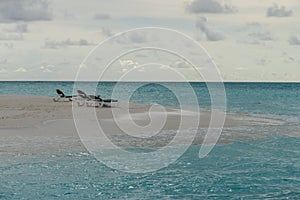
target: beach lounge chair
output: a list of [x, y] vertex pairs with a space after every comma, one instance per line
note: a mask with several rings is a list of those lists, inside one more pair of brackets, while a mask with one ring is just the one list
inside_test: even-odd
[[82, 98], [82, 100], [80, 100], [77, 102], [79, 106], [83, 106], [84, 104], [90, 107], [112, 107], [117, 105], [118, 101], [119, 100], [109, 99], [104, 99], [100, 98], [100, 95], [94, 96], [96, 95], [88, 95], [84, 92], [80, 90], [77, 90], [78, 94], [78, 96]]
[[54, 98], [53, 99], [54, 102], [66, 102], [74, 100], [72, 99], [78, 96], [77, 95], [71, 96], [66, 96], [60, 89], [56, 89], [56, 90], [58, 97]]

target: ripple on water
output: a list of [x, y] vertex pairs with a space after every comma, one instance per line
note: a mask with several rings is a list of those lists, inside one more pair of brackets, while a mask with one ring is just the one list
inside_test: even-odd
[[262, 198], [281, 199], [286, 198], [297, 199], [300, 195], [298, 188], [300, 188], [300, 159], [299, 138], [295, 138], [280, 136], [271, 136], [266, 138], [243, 142], [236, 142], [216, 146], [208, 156], [200, 160], [198, 156], [199, 146], [193, 146], [176, 162], [168, 167], [155, 172], [144, 174], [129, 174], [110, 169], [96, 160], [89, 154], [84, 151], [43, 155], [36, 155], [16, 157], [1, 157], [1, 162], [5, 162], [9, 159], [13, 159], [15, 163], [1, 167], [1, 174], [0, 193], [2, 199], [18, 199], [25, 198], [32, 199], [47, 198], [80, 199], [88, 198], [101, 199], [114, 198], [118, 199], [131, 198], [184, 198], [195, 199], [211, 197], [220, 199], [233, 198]]

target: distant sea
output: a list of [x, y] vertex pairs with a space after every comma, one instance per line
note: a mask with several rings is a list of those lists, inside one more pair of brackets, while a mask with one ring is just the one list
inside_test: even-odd
[[[71, 152], [67, 154], [47, 155], [33, 155], [14, 157], [0, 156], [0, 199], [157, 199], [296, 199], [300, 199], [300, 83], [225, 83], [228, 112], [249, 115], [253, 117], [281, 120], [283, 124], [277, 127], [255, 125], [232, 131], [265, 136], [245, 140], [235, 141], [228, 144], [217, 145], [209, 155], [203, 159], [199, 159], [198, 154], [200, 146], [196, 145], [190, 147], [186, 153], [177, 161], [169, 166], [156, 172], [141, 174], [129, 174], [111, 169], [100, 163], [90, 155], [82, 152]], [[68, 95], [72, 93], [74, 82], [0, 82], [0, 95], [29, 95], [56, 96], [55, 89], [59, 88]], [[130, 100], [139, 103], [156, 103], [167, 106], [179, 106], [179, 103], [174, 92], [157, 83], [147, 83], [132, 94]], [[104, 99], [112, 97], [122, 100], [123, 96], [138, 84], [133, 82], [122, 83], [123, 90], [117, 94], [111, 94], [116, 83], [112, 82], [97, 83], [97, 94], [101, 94]], [[209, 93], [205, 83], [190, 83], [198, 98], [200, 107], [209, 109], [211, 105]], [[185, 83], [163, 83], [177, 89], [176, 93], [187, 94], [185, 104], [189, 105], [189, 98]], [[75, 87], [89, 93], [93, 92], [94, 83], [83, 82]], [[232, 130], [226, 130], [228, 134]]]

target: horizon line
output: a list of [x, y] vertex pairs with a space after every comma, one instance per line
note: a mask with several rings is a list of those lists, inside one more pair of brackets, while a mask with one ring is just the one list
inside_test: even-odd
[[233, 80], [215, 81], [198, 81], [194, 80], [184, 81], [168, 80], [164, 81], [147, 81], [143, 80], [129, 81], [124, 81], [106, 80], [102, 81], [92, 80], [77, 80], [79, 81], [71, 80], [0, 80], [0, 82], [122, 82], [126, 83], [143, 82], [158, 82], [156, 83], [162, 82], [179, 83], [183, 83], [187, 82], [192, 83], [300, 83], [300, 79], [299, 81], [272, 81], [254, 80]]

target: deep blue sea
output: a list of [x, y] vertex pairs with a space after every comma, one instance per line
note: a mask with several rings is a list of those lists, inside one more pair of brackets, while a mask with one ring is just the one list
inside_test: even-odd
[[[200, 145], [192, 145], [184, 155], [174, 163], [158, 171], [144, 174], [131, 174], [111, 169], [100, 163], [92, 155], [82, 152], [74, 152], [36, 155], [12, 156], [0, 156], [0, 199], [300, 199], [300, 83], [225, 83], [227, 106], [227, 112], [283, 121], [282, 125], [276, 127], [260, 126], [243, 127], [234, 131], [247, 132], [263, 136], [246, 140], [234, 141], [228, 144], [219, 144], [204, 158], [200, 160], [198, 156]], [[167, 106], [180, 106], [175, 93], [179, 93], [186, 97], [184, 103], [188, 105], [190, 101], [187, 90], [186, 85], [182, 83], [164, 83], [177, 90], [171, 91], [157, 82], [144, 85], [134, 92], [130, 99], [134, 102], [145, 103], [157, 103]], [[73, 90], [73, 82], [0, 82], [0, 94], [56, 96], [55, 89], [59, 88], [69, 95]], [[116, 98], [121, 100], [127, 93], [139, 83], [122, 83], [123, 89], [117, 94], [111, 94], [116, 83], [111, 82], [97, 83], [97, 93], [104, 98]], [[205, 83], [190, 83], [198, 98], [200, 107], [209, 109], [211, 105], [209, 93]], [[82, 82], [74, 89], [81, 89], [89, 93], [93, 92], [94, 83]]]

